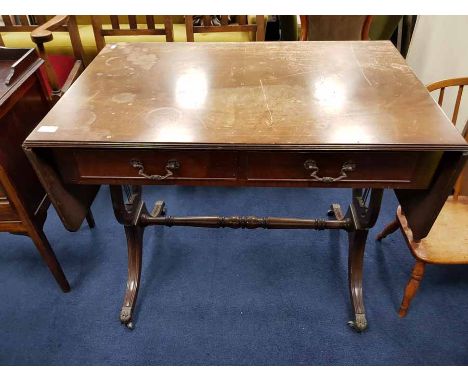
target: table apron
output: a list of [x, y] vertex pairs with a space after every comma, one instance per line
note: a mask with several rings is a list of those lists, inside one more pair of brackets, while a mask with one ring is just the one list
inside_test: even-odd
[[95, 149], [53, 148], [53, 156], [62, 178], [66, 183], [83, 184], [143, 185], [154, 184], [159, 185], [285, 187], [358, 188], [422, 189], [427, 187], [436, 169], [441, 156], [440, 152], [374, 151], [306, 151], [302, 152], [210, 150], [162, 150], [140, 149]]

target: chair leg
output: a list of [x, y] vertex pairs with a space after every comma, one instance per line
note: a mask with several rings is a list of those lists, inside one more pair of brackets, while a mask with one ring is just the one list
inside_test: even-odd
[[381, 232], [377, 235], [376, 240], [380, 241], [387, 236], [391, 234], [400, 228], [400, 224], [398, 218], [396, 218], [396, 219], [385, 227], [382, 232]]
[[456, 182], [454, 187], [453, 198], [454, 201], [457, 201], [460, 194], [461, 193], [462, 183], [463, 176], [461, 175], [460, 175]]
[[91, 229], [95, 227], [95, 222], [91, 209], [89, 209], [87, 214], [86, 216], [86, 220], [88, 224]]
[[410, 279], [405, 289], [404, 296], [400, 307], [399, 314], [400, 317], [405, 317], [410, 304], [418, 289], [421, 281], [424, 274], [425, 267], [425, 263], [417, 259], [413, 268]]
[[28, 235], [30, 236], [38, 250], [63, 292], [70, 292], [70, 286], [62, 269], [43, 231], [34, 226], [28, 231]]

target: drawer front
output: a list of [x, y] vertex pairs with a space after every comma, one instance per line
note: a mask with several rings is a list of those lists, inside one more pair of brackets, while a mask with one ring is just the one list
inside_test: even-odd
[[318, 186], [335, 185], [341, 187], [360, 187], [360, 184], [366, 184], [366, 187], [372, 186], [377, 187], [394, 186], [425, 187], [431, 179], [439, 160], [440, 155], [436, 153], [402, 152], [334, 152], [288, 153], [276, 152], [252, 152], [248, 154], [247, 179], [254, 182], [259, 181], [290, 181], [314, 183]]
[[[71, 165], [69, 161], [65, 160], [65, 156], [61, 159], [62, 153], [56, 151], [56, 157], [61, 173], [65, 180], [72, 181], [88, 180], [93, 179], [112, 180], [112, 182], [119, 182], [140, 180], [144, 183], [152, 183], [171, 182], [175, 180], [206, 180], [235, 179], [237, 175], [237, 156], [235, 152], [204, 151], [196, 150], [189, 151], [179, 150], [95, 150], [91, 151], [83, 150], [75, 150], [73, 154], [75, 164]], [[168, 163], [172, 174], [165, 179], [158, 179], [157, 176], [163, 177], [169, 174], [167, 170]]]
[[257, 151], [181, 150], [119, 149], [101, 149], [97, 150], [56, 148], [54, 152], [55, 160], [63, 179], [68, 183], [95, 184], [161, 184], [206, 185], [262, 186], [309, 187], [339, 187], [358, 188], [362, 187], [419, 189], [427, 187], [440, 160], [441, 152], [431, 152], [319, 151], [313, 152]]

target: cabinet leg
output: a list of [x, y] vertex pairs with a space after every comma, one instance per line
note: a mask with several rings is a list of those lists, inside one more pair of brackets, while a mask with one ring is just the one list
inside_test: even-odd
[[70, 292], [70, 286], [62, 269], [49, 243], [47, 238], [42, 230], [32, 226], [28, 233], [48, 267], [54, 277], [56, 281], [59, 285], [63, 292]]
[[367, 321], [365, 315], [365, 310], [364, 306], [362, 282], [363, 278], [363, 260], [368, 230], [357, 230], [348, 233], [349, 241], [348, 275], [348, 278], [350, 294], [354, 312], [355, 320], [347, 323], [359, 333], [367, 328]]
[[142, 251], [144, 227], [136, 225], [134, 226], [125, 226], [125, 231], [127, 240], [128, 252], [128, 276], [124, 301], [120, 315], [120, 319], [121, 323], [126, 325], [129, 329], [133, 329], [132, 316], [136, 301], [140, 282], [142, 258]]

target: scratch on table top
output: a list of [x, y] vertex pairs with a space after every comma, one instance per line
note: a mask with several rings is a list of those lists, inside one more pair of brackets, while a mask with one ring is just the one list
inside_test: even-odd
[[361, 73], [369, 85], [370, 86], [374, 86], [365, 74], [360, 63], [360, 62], [357, 57], [355, 53], [354, 47], [352, 45], [351, 47], [353, 54], [354, 58]]
[[106, 58], [105, 65], [109, 66], [111, 65], [111, 61], [116, 60], [114, 59], [118, 59], [118, 57], [114, 56], [115, 57], [111, 57], [107, 59]]
[[309, 70], [311, 71], [306, 71], [294, 73], [286, 75], [280, 78], [277, 79], [280, 79], [288, 77], [297, 76], [305, 74], [310, 74], [316, 72], [316, 70]]
[[269, 106], [268, 103], [267, 97], [263, 86], [262, 80], [260, 78], [260, 83], [261, 87], [265, 102], [267, 110], [268, 110], [270, 119], [269, 124], [270, 126], [273, 122], [273, 119], [271, 111]]
[[136, 94], [127, 92], [123, 92], [115, 95], [112, 97], [112, 101], [118, 103], [132, 103], [136, 96]]
[[169, 107], [161, 107], [155, 108], [146, 113], [145, 119], [148, 124], [155, 125], [160, 125], [164, 126], [176, 123], [182, 118], [183, 114], [178, 108], [167, 106]]
[[91, 94], [90, 94], [86, 97], [87, 101], [93, 100], [101, 91], [102, 90], [97, 89]]
[[127, 61], [133, 64], [134, 65], [146, 70], [150, 70], [157, 62], [159, 59], [157, 55], [152, 53], [148, 54], [133, 54], [127, 55]]
[[88, 128], [96, 121], [97, 117], [95, 113], [90, 110], [83, 110], [80, 112], [80, 116], [77, 120], [77, 125], [81, 128]]

